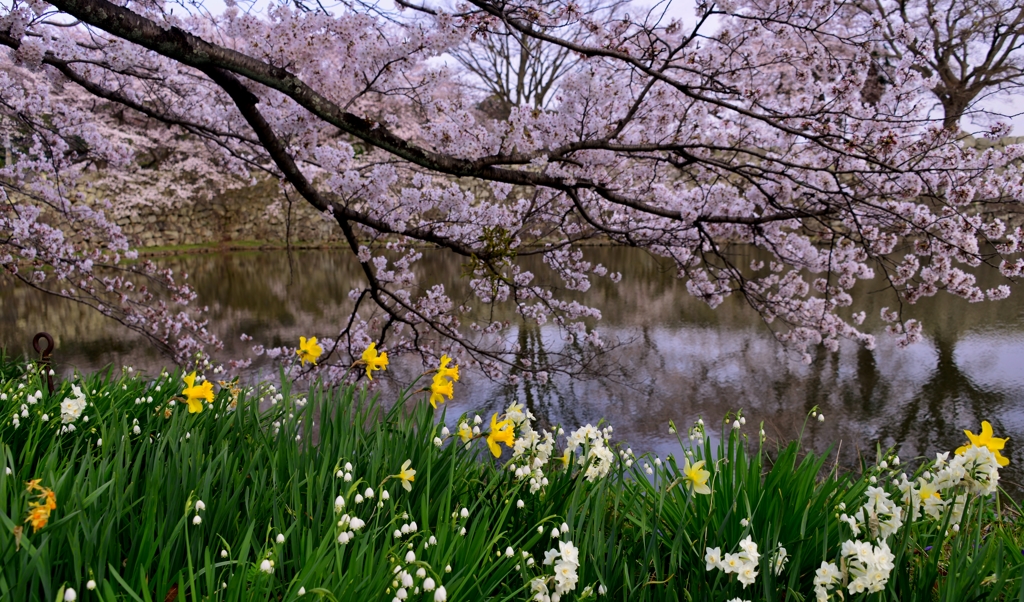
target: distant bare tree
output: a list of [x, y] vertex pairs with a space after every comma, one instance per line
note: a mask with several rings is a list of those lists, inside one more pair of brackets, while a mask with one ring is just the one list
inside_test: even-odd
[[1013, 0], [865, 0], [854, 5], [870, 20], [869, 25], [882, 31], [883, 45], [881, 60], [888, 58], [902, 59], [908, 54], [922, 62], [921, 70], [925, 76], [937, 76], [938, 81], [932, 89], [943, 108], [945, 128], [955, 129], [961, 119], [979, 100], [997, 94], [1011, 92], [1024, 87], [1024, 3]]
[[[589, 24], [605, 22], [617, 16], [621, 8], [627, 4], [627, 0], [582, 0], [578, 5], [578, 14], [567, 20], [563, 18], [547, 27], [533, 20], [527, 24], [528, 32], [511, 30], [499, 19], [484, 20], [468, 41], [451, 53], [462, 66], [479, 81], [479, 87], [489, 95], [481, 107], [495, 117], [506, 117], [512, 106], [548, 107], [560, 78], [571, 71], [579, 62], [581, 57], [566, 46], [546, 43], [531, 34], [537, 33], [551, 35], [580, 44], [586, 43], [595, 28]], [[564, 3], [546, 0], [539, 5], [548, 8], [565, 7]]]

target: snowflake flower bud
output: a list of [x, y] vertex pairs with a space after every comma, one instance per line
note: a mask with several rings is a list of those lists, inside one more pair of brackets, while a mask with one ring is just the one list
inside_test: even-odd
[[197, 500], [195, 504], [195, 508], [197, 512], [200, 511], [204, 511], [206, 508], [205, 503], [201, 500]]
[[95, 580], [90, 579], [86, 584], [86, 588], [91, 591], [96, 589], [97, 585]]
[[276, 538], [276, 543], [281, 544], [285, 543], [285, 536], [282, 534], [278, 534]]
[[199, 515], [195, 515], [192, 520], [193, 525], [197, 526], [201, 524], [202, 520], [200, 516]]
[[436, 586], [435, 582], [432, 578], [428, 577], [423, 581], [423, 590], [429, 592], [434, 590]]
[[75, 590], [71, 588], [66, 588], [64, 594], [64, 598], [65, 602], [74, 602], [77, 598], [77, 594]]

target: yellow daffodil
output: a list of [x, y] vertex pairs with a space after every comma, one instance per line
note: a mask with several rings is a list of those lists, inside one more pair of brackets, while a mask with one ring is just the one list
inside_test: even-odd
[[919, 493], [920, 500], [923, 502], [933, 497], [936, 499], [941, 500], [939, 490], [936, 484], [922, 481]]
[[440, 372], [434, 375], [430, 390], [431, 394], [429, 400], [432, 406], [436, 409], [438, 403], [443, 403], [445, 394], [450, 401], [453, 397], [453, 385], [452, 381], [445, 379]]
[[987, 421], [983, 421], [980, 435], [975, 435], [969, 430], [964, 431], [970, 442], [968, 445], [962, 446], [955, 451], [956, 455], [964, 454], [970, 445], [988, 448], [994, 455], [998, 464], [1005, 467], [1009, 464], [1009, 460], [1000, 454], [1000, 450], [1003, 449], [1008, 438], [998, 438], [993, 436], [993, 432], [991, 424]]
[[448, 355], [442, 355], [437, 373], [435, 377], [447, 377], [456, 382], [459, 380], [459, 368], [457, 364], [451, 368], [446, 367], [452, 360]]
[[203, 401], [212, 402], [214, 397], [212, 383], [204, 380], [201, 384], [195, 386], [196, 374], [194, 370], [192, 373], [184, 377], [183, 380], [187, 386], [182, 393], [186, 398], [190, 413], [199, 413], [203, 411]]
[[372, 371], [378, 370], [382, 370], [387, 367], [389, 362], [386, 352], [378, 354], [375, 343], [371, 343], [362, 354], [361, 360], [366, 366], [367, 377], [372, 381]]
[[458, 434], [461, 439], [463, 443], [467, 443], [473, 438], [473, 434], [472, 429], [467, 422], [461, 422], [458, 427]]
[[401, 480], [401, 484], [404, 489], [411, 492], [412, 488], [412, 483], [415, 478], [416, 470], [409, 468], [411, 464], [411, 460], [405, 460], [397, 477]]
[[511, 420], [507, 420], [497, 421], [498, 413], [492, 415], [490, 432], [487, 437], [487, 443], [492, 453], [496, 458], [501, 456], [501, 449], [499, 443], [504, 443], [511, 448], [514, 444], [514, 426]]
[[711, 490], [707, 483], [710, 476], [710, 472], [703, 469], [705, 462], [703, 460], [691, 465], [689, 459], [686, 457], [684, 468], [684, 478], [687, 487], [692, 488], [695, 493], [704, 494], [710, 494]]
[[316, 360], [323, 354], [323, 348], [317, 344], [317, 337], [312, 337], [308, 339], [305, 337], [300, 337], [300, 344], [296, 352], [300, 359], [303, 366], [307, 362], [311, 362], [316, 366]]

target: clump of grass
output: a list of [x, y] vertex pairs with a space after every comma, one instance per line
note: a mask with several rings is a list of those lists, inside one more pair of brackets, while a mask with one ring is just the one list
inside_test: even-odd
[[[109, 371], [79, 377], [48, 394], [38, 371], [27, 369], [0, 372], [0, 600], [57, 600], [73, 588], [79, 600], [549, 600], [809, 600], [815, 598], [815, 577], [824, 561], [846, 571], [825, 593], [834, 599], [907, 600], [1023, 600], [1020, 509], [1010, 500], [973, 491], [966, 478], [942, 491], [950, 499], [937, 515], [912, 516], [913, 495], [903, 502], [900, 485], [937, 479], [936, 462], [921, 462], [904, 481], [891, 453], [860, 475], [839, 475], [826, 471], [827, 454], [803, 454], [797, 441], [768, 453], [761, 438], [725, 425], [717, 447], [699, 423], [681, 443], [679, 459], [638, 456], [611, 443], [608, 430], [589, 426], [573, 431], [533, 432], [528, 412], [518, 406], [479, 424], [466, 415], [455, 420], [451, 432], [422, 395], [406, 392], [387, 407], [362, 387], [314, 388], [300, 394], [266, 385], [243, 388], [224, 386], [201, 413], [190, 413], [182, 402], [182, 375], [166, 372], [154, 378]], [[850, 540], [889, 546], [892, 563], [879, 592], [850, 593], [857, 568], [843, 549]], [[890, 517], [849, 521], [877, 486], [904, 512], [902, 525], [884, 537], [878, 532]], [[757, 576], [748, 584], [708, 559], [709, 548], [744, 557]], [[81, 397], [87, 402], [80, 416], [64, 424], [60, 404]], [[33, 510], [48, 515], [44, 527], [24, 522]], [[42, 511], [43, 489], [54, 492], [55, 509]], [[740, 544], [756, 544], [756, 558]], [[493, 458], [487, 439], [503, 454]]]

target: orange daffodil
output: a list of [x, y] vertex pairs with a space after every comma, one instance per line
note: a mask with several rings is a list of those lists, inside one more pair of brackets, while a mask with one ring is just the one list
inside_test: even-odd
[[490, 432], [487, 437], [487, 443], [492, 454], [497, 458], [501, 456], [501, 449], [499, 443], [504, 443], [511, 448], [514, 444], [514, 424], [512, 420], [508, 419], [499, 421], [497, 412], [491, 418]]
[[376, 347], [376, 343], [371, 343], [362, 354], [359, 362], [365, 364], [367, 377], [372, 381], [372, 372], [376, 370], [383, 370], [388, 366], [389, 362], [388, 357], [386, 352], [378, 354]]
[[436, 404], [444, 402], [444, 396], [447, 396], [450, 401], [453, 397], [453, 382], [459, 381], [459, 367], [456, 365], [450, 368], [447, 366], [452, 360], [448, 355], [442, 355], [439, 366], [433, 377], [430, 389], [430, 396], [429, 401], [434, 409], [438, 408]]
[[182, 393], [185, 397], [189, 409], [189, 413], [201, 413], [203, 410], [203, 401], [212, 403], [214, 396], [212, 383], [206, 380], [195, 386], [196, 372], [194, 371], [182, 379], [187, 386]]
[[964, 431], [969, 440], [969, 444], [963, 445], [955, 451], [955, 455], [961, 455], [965, 453], [970, 446], [985, 448], [992, 452], [999, 466], [1006, 467], [1010, 461], [999, 452], [1003, 450], [1008, 438], [998, 438], [993, 436], [993, 430], [991, 424], [987, 421], [983, 421], [980, 435], [975, 435], [969, 430]]
[[305, 337], [300, 337], [300, 344], [296, 352], [303, 366], [307, 362], [311, 362], [315, 367], [317, 359], [323, 354], [323, 348], [317, 342], [317, 337], [312, 337], [308, 339]]
[[47, 525], [51, 512], [57, 508], [55, 493], [50, 489], [40, 485], [41, 479], [35, 479], [27, 482], [27, 492], [38, 491], [38, 501], [29, 501], [29, 512], [25, 522], [30, 524], [30, 525], [36, 533]]

